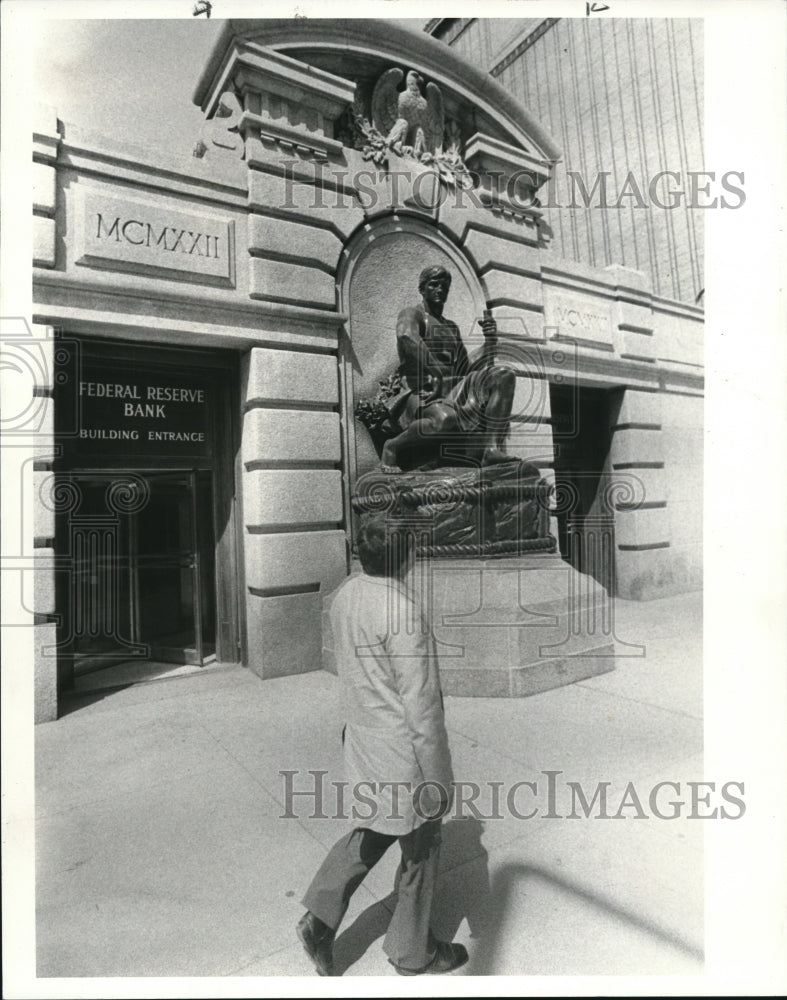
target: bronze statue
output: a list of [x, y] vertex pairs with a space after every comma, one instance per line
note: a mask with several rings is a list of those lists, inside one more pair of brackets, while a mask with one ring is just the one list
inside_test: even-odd
[[404, 464], [410, 468], [467, 461], [471, 464], [487, 465], [516, 460], [501, 450], [507, 435], [515, 387], [515, 372], [494, 362], [497, 334], [496, 321], [486, 314], [481, 324], [486, 342], [478, 358], [471, 362], [456, 324], [442, 315], [452, 276], [442, 265], [424, 268], [419, 277], [420, 303], [399, 312], [396, 330], [401, 390], [387, 402], [388, 424], [397, 433], [382, 444], [381, 469], [387, 473], [400, 473]]

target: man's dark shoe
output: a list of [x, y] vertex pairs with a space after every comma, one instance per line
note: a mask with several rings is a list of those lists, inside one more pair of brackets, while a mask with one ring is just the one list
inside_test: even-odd
[[298, 923], [296, 929], [297, 934], [306, 952], [313, 963], [318, 974], [322, 976], [333, 976], [333, 955], [332, 951], [335, 935], [334, 931], [308, 910]]
[[398, 974], [405, 976], [412, 976], [424, 974], [447, 974], [463, 966], [468, 960], [468, 953], [465, 947], [460, 944], [438, 941], [435, 955], [431, 962], [422, 968], [415, 970], [409, 969], [393, 964]]

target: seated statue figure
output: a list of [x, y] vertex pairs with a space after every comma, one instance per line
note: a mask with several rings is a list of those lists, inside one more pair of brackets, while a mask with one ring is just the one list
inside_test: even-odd
[[482, 325], [485, 341], [478, 358], [472, 363], [456, 324], [442, 315], [451, 284], [451, 275], [442, 265], [424, 268], [419, 277], [420, 304], [402, 309], [398, 316], [396, 332], [402, 390], [386, 404], [389, 414], [389, 423], [398, 433], [384, 443], [381, 455], [382, 472], [399, 473], [405, 457], [410, 468], [433, 464], [443, 445], [452, 461], [463, 458], [473, 464], [485, 465], [516, 460], [502, 450], [508, 430], [515, 385], [515, 372], [494, 362], [497, 333], [495, 320], [485, 315]]

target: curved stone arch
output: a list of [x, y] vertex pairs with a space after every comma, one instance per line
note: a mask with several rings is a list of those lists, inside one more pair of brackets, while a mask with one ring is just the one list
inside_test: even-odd
[[486, 305], [485, 290], [468, 259], [444, 232], [417, 213], [394, 212], [376, 218], [358, 228], [345, 245], [336, 271], [340, 311], [348, 316], [340, 349], [340, 373], [344, 406], [344, 444], [349, 484], [376, 466], [377, 457], [367, 432], [354, 419], [353, 411], [356, 399], [374, 395], [379, 380], [393, 373], [397, 364], [395, 333], [396, 318], [401, 309], [418, 301], [417, 277], [423, 268], [433, 263], [443, 263], [453, 275], [452, 287], [445, 314], [456, 322], [470, 351], [481, 344], [480, 320]]
[[488, 125], [503, 140], [550, 164], [560, 159], [561, 151], [552, 137], [534, 116], [493, 78], [448, 46], [423, 32], [416, 32], [391, 20], [356, 18], [263, 18], [226, 21], [194, 92], [194, 102], [207, 110], [212, 90], [224, 71], [227, 50], [238, 40], [250, 54], [254, 46], [267, 48], [310, 64], [336, 55], [343, 63], [350, 57], [367, 63], [384, 62], [416, 69], [444, 89], [444, 97], [451, 94], [466, 107], [474, 109], [482, 132]]

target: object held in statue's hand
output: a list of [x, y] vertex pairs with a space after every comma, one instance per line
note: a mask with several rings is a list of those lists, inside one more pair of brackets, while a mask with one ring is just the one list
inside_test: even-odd
[[497, 324], [492, 315], [491, 310], [485, 309], [481, 321], [481, 326], [485, 338], [492, 340], [496, 339], [497, 333]]
[[435, 374], [429, 374], [426, 378], [424, 386], [420, 394], [424, 404], [432, 401], [441, 397], [443, 393], [443, 380], [441, 374], [437, 373]]

